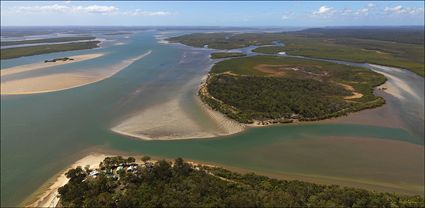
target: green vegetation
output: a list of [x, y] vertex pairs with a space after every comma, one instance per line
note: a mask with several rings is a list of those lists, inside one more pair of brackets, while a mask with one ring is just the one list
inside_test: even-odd
[[285, 52], [286, 48], [283, 46], [261, 46], [263, 47], [258, 47], [253, 50], [253, 52], [267, 54], [278, 54], [280, 52]]
[[[280, 33], [245, 33], [241, 34], [231, 33], [197, 33], [170, 38], [171, 42], [180, 42], [187, 45], [197, 47], [203, 47], [207, 44], [209, 48], [222, 49], [233, 49], [245, 47], [252, 45], [265, 47], [260, 47], [254, 50], [256, 52], [270, 54], [276, 53], [282, 51], [281, 49], [291, 55], [297, 55], [309, 57], [347, 61], [363, 63], [370, 63], [403, 68], [410, 70], [419, 75], [425, 76], [424, 61], [424, 48], [423, 39], [424, 29], [391, 28], [393, 29], [372, 28], [359, 30], [360, 29], [329, 29], [310, 29], [296, 32]], [[284, 47], [275, 45], [276, 41], [285, 43]]]
[[71, 61], [75, 59], [73, 59], [68, 57], [65, 57], [61, 58], [57, 58], [49, 60], [45, 60], [44, 62], [46, 63], [50, 62], [65, 61]]
[[212, 53], [210, 57], [213, 59], [229, 58], [232, 57], [241, 57], [246, 56], [246, 54], [235, 52], [215, 52], [217, 53]]
[[57, 37], [59, 38], [55, 38], [37, 39], [30, 40], [12, 41], [7, 41], [1, 42], [1, 46], [8, 46], [25, 44], [29, 44], [46, 43], [68, 42], [72, 41], [91, 40], [95, 39], [97, 37]]
[[298, 55], [310, 57], [329, 59], [339, 60], [363, 63], [370, 63], [403, 68], [408, 69], [419, 75], [424, 76], [424, 45], [398, 43], [385, 41], [357, 39], [343, 38], [338, 39], [318, 38], [291, 36], [286, 36], [283, 41], [285, 42], [285, 51], [291, 55]]
[[282, 34], [274, 33], [245, 33], [241, 34], [229, 33], [195, 33], [191, 34], [169, 38], [168, 41], [173, 42], [179, 42], [189, 46], [198, 47], [203, 47], [207, 45], [209, 48], [218, 49], [226, 49], [224, 50], [233, 49], [247, 47], [253, 45], [259, 46], [264, 45], [270, 45], [274, 44], [274, 41], [279, 40]]
[[332, 38], [351, 38], [362, 39], [377, 40], [394, 42], [401, 43], [419, 44], [424, 45], [424, 30], [423, 26], [408, 26], [406, 27], [357, 27], [349, 28], [345, 27], [323, 28], [312, 28], [300, 31], [295, 32], [291, 32], [291, 34], [296, 34], [309, 36], [313, 37]]
[[[378, 193], [360, 189], [335, 186], [319, 185], [306, 182], [279, 180], [253, 174], [238, 174], [221, 168], [187, 164], [179, 157], [172, 163], [162, 160], [154, 163], [150, 162], [145, 162], [140, 165], [134, 164], [135, 158], [126, 159], [119, 157], [106, 158], [97, 171], [79, 167], [70, 170], [65, 174], [69, 179], [68, 183], [59, 189], [60, 206], [69, 207], [424, 207], [424, 198], [420, 196], [405, 196], [387, 193]], [[118, 171], [119, 167], [124, 167]]]
[[373, 94], [373, 88], [384, 83], [386, 80], [384, 76], [363, 68], [358, 68], [326, 62], [287, 57], [269, 56], [255, 56], [222, 61], [213, 66], [206, 84], [200, 91], [201, 99], [213, 108], [242, 123], [251, 123], [255, 120], [264, 123], [285, 123], [295, 120], [310, 121], [345, 115], [349, 112], [358, 111], [363, 109], [376, 107], [385, 103], [384, 99]]
[[96, 48], [100, 42], [101, 41], [91, 41], [87, 42], [81, 42], [69, 43], [59, 44], [43, 45], [23, 47], [11, 48], [1, 49], [1, 59], [8, 59], [21, 57], [26, 56], [36, 55], [50, 53], [66, 51], [80, 50], [87, 49]]

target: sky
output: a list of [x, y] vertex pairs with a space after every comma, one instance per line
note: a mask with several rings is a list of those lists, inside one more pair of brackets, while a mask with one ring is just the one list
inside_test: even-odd
[[132, 1], [1, 1], [1, 26], [66, 26], [70, 25], [111, 26], [248, 26], [276, 26], [283, 27], [338, 26], [419, 25], [424, 25], [424, 1], [379, 1], [375, 2], [359, 1], [310, 1], [306, 2], [294, 1], [247, 2], [239, 1], [226, 2], [222, 1], [168, 1], [164, 2]]

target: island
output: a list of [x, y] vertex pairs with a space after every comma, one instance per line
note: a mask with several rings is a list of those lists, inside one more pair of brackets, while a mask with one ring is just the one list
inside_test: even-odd
[[312, 183], [297, 181], [280, 180], [254, 174], [255, 173], [241, 174], [218, 167], [186, 162], [181, 157], [171, 161], [162, 160], [152, 161], [148, 155], [137, 160], [133, 157], [124, 158], [120, 156], [115, 157], [107, 157], [99, 164], [98, 168], [84, 167], [77, 167], [66, 172], [66, 176], [69, 180], [67, 184], [58, 189], [59, 197], [58, 207], [384, 207], [388, 206], [399, 207], [419, 207], [424, 205], [424, 198], [418, 195], [414, 196], [408, 196], [389, 193], [381, 193], [355, 188], [342, 187], [334, 185], [321, 185]]
[[90, 49], [99, 47], [99, 45], [100, 41], [88, 41], [86, 42], [75, 42], [59, 44], [48, 44], [32, 46], [27, 46], [1, 49], [1, 54], [0, 58], [3, 59], [9, 59], [21, 57], [28, 56], [43, 54], [58, 52], [70, 51], [79, 50]]
[[206, 80], [199, 90], [199, 94], [202, 100], [212, 108], [241, 123], [262, 125], [276, 123], [287, 123], [299, 121], [315, 121], [344, 115], [348, 113], [383, 105], [385, 101], [382, 97], [374, 96], [373, 89], [387, 81], [384, 76], [366, 69], [336, 64], [328, 62], [281, 56], [252, 56], [221, 61], [213, 66]]
[[214, 53], [213, 53], [209, 56], [213, 59], [232, 58], [235, 57], [241, 57], [246, 56], [246, 54], [237, 52], [216, 52]]
[[64, 58], [57, 58], [49, 60], [45, 60], [44, 63], [54, 62], [61, 61], [65, 62], [66, 61], [72, 61], [75, 59], [67, 57], [62, 57]]

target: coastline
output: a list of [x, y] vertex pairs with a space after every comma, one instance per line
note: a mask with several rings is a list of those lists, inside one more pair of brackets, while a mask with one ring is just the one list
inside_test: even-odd
[[46, 190], [39, 194], [35, 196], [35, 200], [30, 200], [24, 207], [56, 207], [59, 201], [59, 198], [57, 198], [58, 193], [58, 189], [67, 183], [68, 179], [66, 178], [65, 173], [69, 170], [78, 166], [84, 167], [84, 166], [88, 165], [92, 168], [97, 168], [99, 164], [104, 158], [110, 156], [114, 155], [108, 155], [97, 153], [93, 153], [86, 156], [77, 161], [53, 177], [55, 181], [51, 183]]
[[[124, 155], [118, 154], [100, 153], [94, 152], [87, 155], [76, 161], [63, 170], [58, 173], [52, 177], [52, 182], [48, 182], [42, 186], [39, 191], [42, 193], [31, 196], [24, 205], [24, 207], [57, 207], [59, 201], [58, 194], [58, 189], [66, 184], [70, 180], [66, 178], [65, 173], [71, 169], [78, 167], [76, 166], [84, 167], [88, 165], [91, 168], [98, 168], [100, 163], [107, 157], [113, 157], [117, 156], [128, 157], [134, 157], [137, 164], [142, 164], [142, 161], [139, 159], [144, 155]], [[205, 164], [194, 161], [186, 161], [186, 162], [195, 166], [198, 165], [213, 167], [216, 165]], [[158, 160], [154, 159], [150, 159], [151, 162], [157, 162]], [[167, 157], [163, 159], [169, 160]]]
[[[320, 175], [293, 172], [268, 171], [253, 169], [249, 169], [233, 166], [225, 165], [203, 161], [189, 160], [187, 162], [193, 165], [198, 165], [214, 167], [221, 167], [231, 171], [237, 172], [241, 174], [254, 173], [277, 179], [288, 180], [300, 180], [312, 183], [327, 185], [333, 185], [337, 184], [341, 186], [360, 188], [381, 192], [395, 192], [408, 195], [415, 195], [422, 192], [423, 187], [401, 182], [391, 184], [384, 181], [373, 181], [360, 178], [343, 177]], [[88, 165], [92, 168], [98, 168], [99, 163], [106, 157], [113, 157], [119, 155], [123, 157], [135, 157], [137, 165], [142, 163], [140, 159], [143, 155], [125, 154], [127, 153], [99, 153], [95, 151], [76, 161], [54, 176], [38, 190], [39, 194], [32, 194], [24, 205], [26, 207], [57, 207], [59, 200], [57, 197], [59, 188], [66, 184], [68, 180], [64, 174], [69, 170], [78, 166], [84, 167]], [[353, 145], [360, 148], [363, 148], [369, 152], [374, 152], [374, 147], [379, 146], [389, 154], [395, 151], [401, 146], [411, 149], [410, 153], [412, 158], [418, 151], [423, 151], [423, 147], [398, 141], [384, 141], [367, 138], [359, 138], [345, 137], [341, 138], [332, 137], [324, 139], [330, 143], [338, 143], [341, 145]], [[171, 158], [157, 157], [153, 156], [152, 162], [156, 162], [159, 158], [167, 160], [172, 160]], [[364, 143], [370, 144], [365, 146]]]
[[[107, 69], [100, 72], [89, 72], [91, 71], [68, 73], [54, 73], [46, 75], [40, 76], [1, 82], [1, 95], [17, 95], [34, 94], [52, 92], [65, 90], [83, 86], [98, 82], [111, 77], [128, 66], [134, 62], [143, 58], [151, 53], [151, 50], [137, 57], [125, 60], [118, 64], [112, 66]], [[18, 68], [8, 73], [8, 75], [18, 73], [22, 73], [30, 70], [22, 68]], [[34, 70], [42, 69], [36, 67]]]

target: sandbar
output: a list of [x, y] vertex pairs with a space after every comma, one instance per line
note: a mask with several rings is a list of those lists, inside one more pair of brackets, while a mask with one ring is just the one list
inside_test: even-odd
[[16, 66], [14, 67], [7, 68], [0, 70], [0, 73], [1, 77], [31, 71], [45, 69], [49, 67], [57, 66], [72, 63], [74, 63], [87, 60], [92, 59], [103, 56], [105, 54], [99, 53], [95, 53], [91, 54], [86, 54], [73, 56], [67, 57], [73, 59], [74, 60], [61, 61], [51, 62], [43, 63], [45, 62], [29, 64]]
[[[74, 72], [64, 73], [54, 73], [43, 75], [13, 80], [1, 81], [1, 95], [8, 95], [31, 94], [51, 92], [60, 91], [90, 84], [109, 78], [136, 61], [143, 58], [151, 53], [153, 51], [149, 51], [139, 56], [122, 61], [105, 69], [92, 71], [90, 70], [82, 70]], [[32, 71], [25, 68], [17, 68], [13, 69], [4, 69], [13, 71], [5, 73], [8, 75], [18, 73], [23, 73], [26, 71]], [[33, 70], [37, 70], [42, 68], [33, 67]]]
[[226, 117], [218, 112], [214, 111], [204, 104], [197, 97], [196, 99], [203, 112], [209, 116], [212, 121], [216, 124], [216, 128], [214, 130], [210, 129], [206, 129], [188, 115], [181, 105], [178, 98], [176, 98], [158, 105], [155, 105], [147, 109], [137, 113], [129, 118], [123, 121], [111, 129], [114, 132], [121, 134], [146, 140], [172, 140], [183, 139], [204, 138], [208, 138], [233, 134], [243, 131], [245, 127], [241, 124]]

